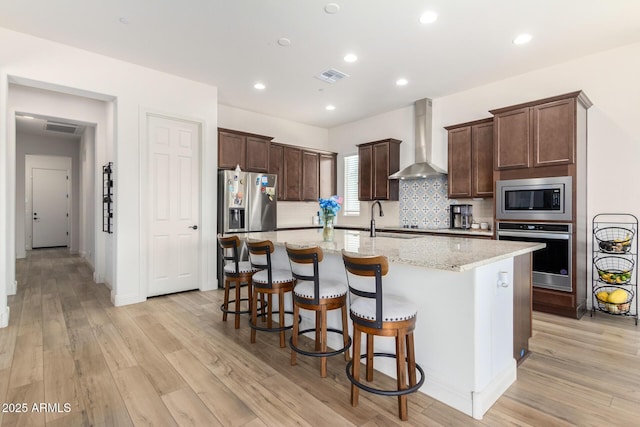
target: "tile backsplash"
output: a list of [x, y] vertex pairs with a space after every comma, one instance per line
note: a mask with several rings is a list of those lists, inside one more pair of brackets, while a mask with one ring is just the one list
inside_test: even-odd
[[493, 199], [466, 199], [456, 200], [448, 198], [448, 182], [446, 174], [423, 179], [411, 180], [401, 180], [399, 191], [399, 213], [401, 225], [416, 225], [421, 228], [450, 228], [449, 206], [456, 203], [473, 204], [474, 222], [489, 222], [492, 229], [493, 213]]

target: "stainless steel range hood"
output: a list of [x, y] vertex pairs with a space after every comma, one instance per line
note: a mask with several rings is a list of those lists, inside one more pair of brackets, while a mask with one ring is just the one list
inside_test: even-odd
[[430, 176], [446, 174], [446, 171], [438, 167], [432, 163], [432, 99], [426, 98], [414, 102], [415, 124], [415, 163], [389, 176], [389, 179], [417, 179], [426, 178]]

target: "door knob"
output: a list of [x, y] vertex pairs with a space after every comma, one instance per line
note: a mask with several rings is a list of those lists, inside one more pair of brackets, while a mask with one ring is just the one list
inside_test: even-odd
[[190, 226], [188, 227], [194, 230], [197, 230], [198, 228], [198, 226], [196, 225], [192, 225], [194, 226]]

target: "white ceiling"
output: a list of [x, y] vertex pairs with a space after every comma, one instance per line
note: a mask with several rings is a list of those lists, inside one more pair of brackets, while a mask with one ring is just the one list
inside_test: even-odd
[[[405, 106], [420, 98], [435, 98], [600, 51], [640, 41], [640, 0], [336, 0], [341, 10], [333, 15], [325, 13], [326, 0], [113, 0], [100, 2], [81, 0], [0, 0], [0, 26], [34, 35], [213, 85], [219, 88], [219, 103], [323, 127], [331, 127]], [[332, 86], [312, 77], [329, 68], [335, 68], [350, 75]], [[425, 10], [437, 11], [440, 17], [433, 25], [423, 25], [417, 21]], [[516, 46], [510, 41], [521, 32], [532, 33], [533, 39], [528, 45]], [[342, 57], [351, 51], [360, 58], [356, 63], [345, 63]], [[396, 87], [395, 82], [400, 76], [410, 80], [406, 87]], [[283, 37], [291, 39], [290, 47], [280, 47], [276, 41]], [[268, 86], [263, 92], [252, 88], [258, 80]], [[334, 111], [325, 111], [326, 104], [336, 105]], [[119, 18], [126, 18], [128, 24], [121, 23]]]

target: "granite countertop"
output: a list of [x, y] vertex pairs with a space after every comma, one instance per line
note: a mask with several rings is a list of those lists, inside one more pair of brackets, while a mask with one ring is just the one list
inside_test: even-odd
[[[410, 228], [404, 228], [398, 225], [399, 226], [380, 226], [375, 229], [379, 232], [392, 232], [411, 233], [419, 235], [432, 234], [441, 234], [467, 236], [486, 237], [493, 238], [493, 230], [452, 229], [448, 228], [429, 229], [423, 228], [414, 229]], [[321, 227], [321, 225], [314, 225], [288, 225], [277, 229], [281, 231], [305, 229], [316, 229]], [[336, 224], [336, 229], [368, 231], [370, 227]]]
[[448, 271], [465, 271], [501, 260], [528, 253], [545, 247], [545, 243], [531, 243], [482, 239], [416, 234], [398, 234], [379, 231], [376, 238], [371, 238], [368, 231], [335, 229], [334, 242], [323, 242], [321, 229], [304, 229], [298, 230], [266, 232], [237, 233], [242, 239], [259, 240], [270, 240], [276, 245], [283, 246], [287, 243], [301, 247], [318, 245], [327, 253], [341, 254], [342, 249], [360, 256], [385, 255], [391, 263], [406, 264], [415, 266]]

